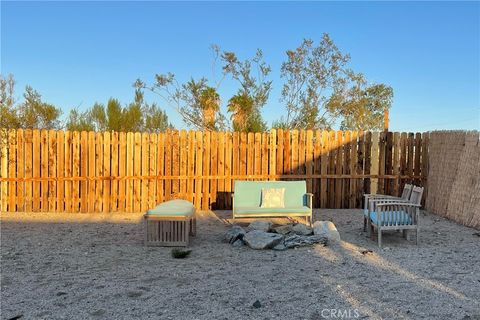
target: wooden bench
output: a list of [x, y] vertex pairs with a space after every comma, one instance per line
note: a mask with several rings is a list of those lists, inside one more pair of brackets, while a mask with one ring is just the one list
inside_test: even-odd
[[189, 236], [195, 236], [196, 232], [196, 224], [195, 209], [192, 203], [184, 200], [172, 200], [163, 203], [148, 211], [144, 216], [145, 237], [143, 242], [147, 246], [189, 246]]

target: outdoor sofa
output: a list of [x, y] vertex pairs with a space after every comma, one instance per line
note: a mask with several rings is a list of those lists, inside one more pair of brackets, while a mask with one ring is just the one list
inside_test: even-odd
[[[234, 181], [233, 208], [233, 220], [244, 218], [284, 217], [304, 217], [307, 224], [312, 225], [313, 194], [307, 193], [305, 181]], [[284, 207], [266, 208], [262, 208], [262, 189], [280, 189], [284, 188]]]

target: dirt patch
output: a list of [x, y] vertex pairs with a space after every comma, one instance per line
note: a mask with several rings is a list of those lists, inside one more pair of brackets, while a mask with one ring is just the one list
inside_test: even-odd
[[197, 237], [193, 238], [190, 257], [183, 259], [172, 259], [171, 248], [144, 247], [141, 220], [138, 214], [99, 215], [65, 214], [2, 214], [1, 237], [1, 316], [4, 320], [21, 314], [26, 319], [145, 318], [164, 319], [332, 319], [332, 309], [351, 318], [468, 319], [480, 316], [480, 240], [474, 230], [422, 212], [420, 245], [407, 241], [397, 232], [386, 233], [382, 250], [362, 232], [363, 223], [361, 210], [315, 210], [315, 220], [333, 220], [343, 240], [340, 244], [295, 249], [278, 252], [235, 248], [221, 239], [228, 226], [223, 222], [230, 217], [230, 211], [204, 212], [198, 222]]

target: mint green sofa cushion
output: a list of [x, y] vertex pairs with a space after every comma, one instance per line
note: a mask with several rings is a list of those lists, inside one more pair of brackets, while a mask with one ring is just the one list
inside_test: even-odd
[[308, 214], [312, 211], [309, 207], [305, 206], [298, 207], [278, 208], [272, 208], [250, 207], [238, 207], [236, 206], [235, 210], [235, 214], [242, 215], [252, 214], [273, 213], [283, 214], [284, 213], [292, 214], [295, 213], [304, 214]]
[[[285, 188], [285, 198], [284, 200], [285, 208], [299, 208], [307, 206], [306, 191], [306, 181], [235, 181], [234, 188], [234, 193], [235, 211], [237, 214], [237, 208], [244, 207], [261, 207], [262, 188]], [[281, 208], [274, 208], [275, 212]], [[271, 212], [273, 208], [269, 208]]]
[[160, 204], [154, 208], [146, 212], [147, 215], [166, 216], [193, 216], [195, 213], [195, 208], [191, 202], [184, 200], [179, 199], [175, 200], [171, 200]]

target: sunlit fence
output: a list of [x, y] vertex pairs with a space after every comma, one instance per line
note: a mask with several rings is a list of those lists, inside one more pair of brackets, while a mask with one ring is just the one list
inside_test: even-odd
[[234, 180], [306, 180], [308, 191], [314, 193], [314, 206], [322, 208], [357, 208], [361, 206], [363, 193], [375, 192], [398, 195], [406, 182], [425, 185], [428, 168], [428, 133], [358, 132], [347, 131], [275, 130], [265, 133], [171, 131], [163, 133], [83, 132], [36, 130], [9, 130], [1, 147], [0, 172], [0, 203], [2, 211], [51, 212], [141, 212], [167, 199], [180, 198], [192, 201], [198, 209], [230, 209]]

